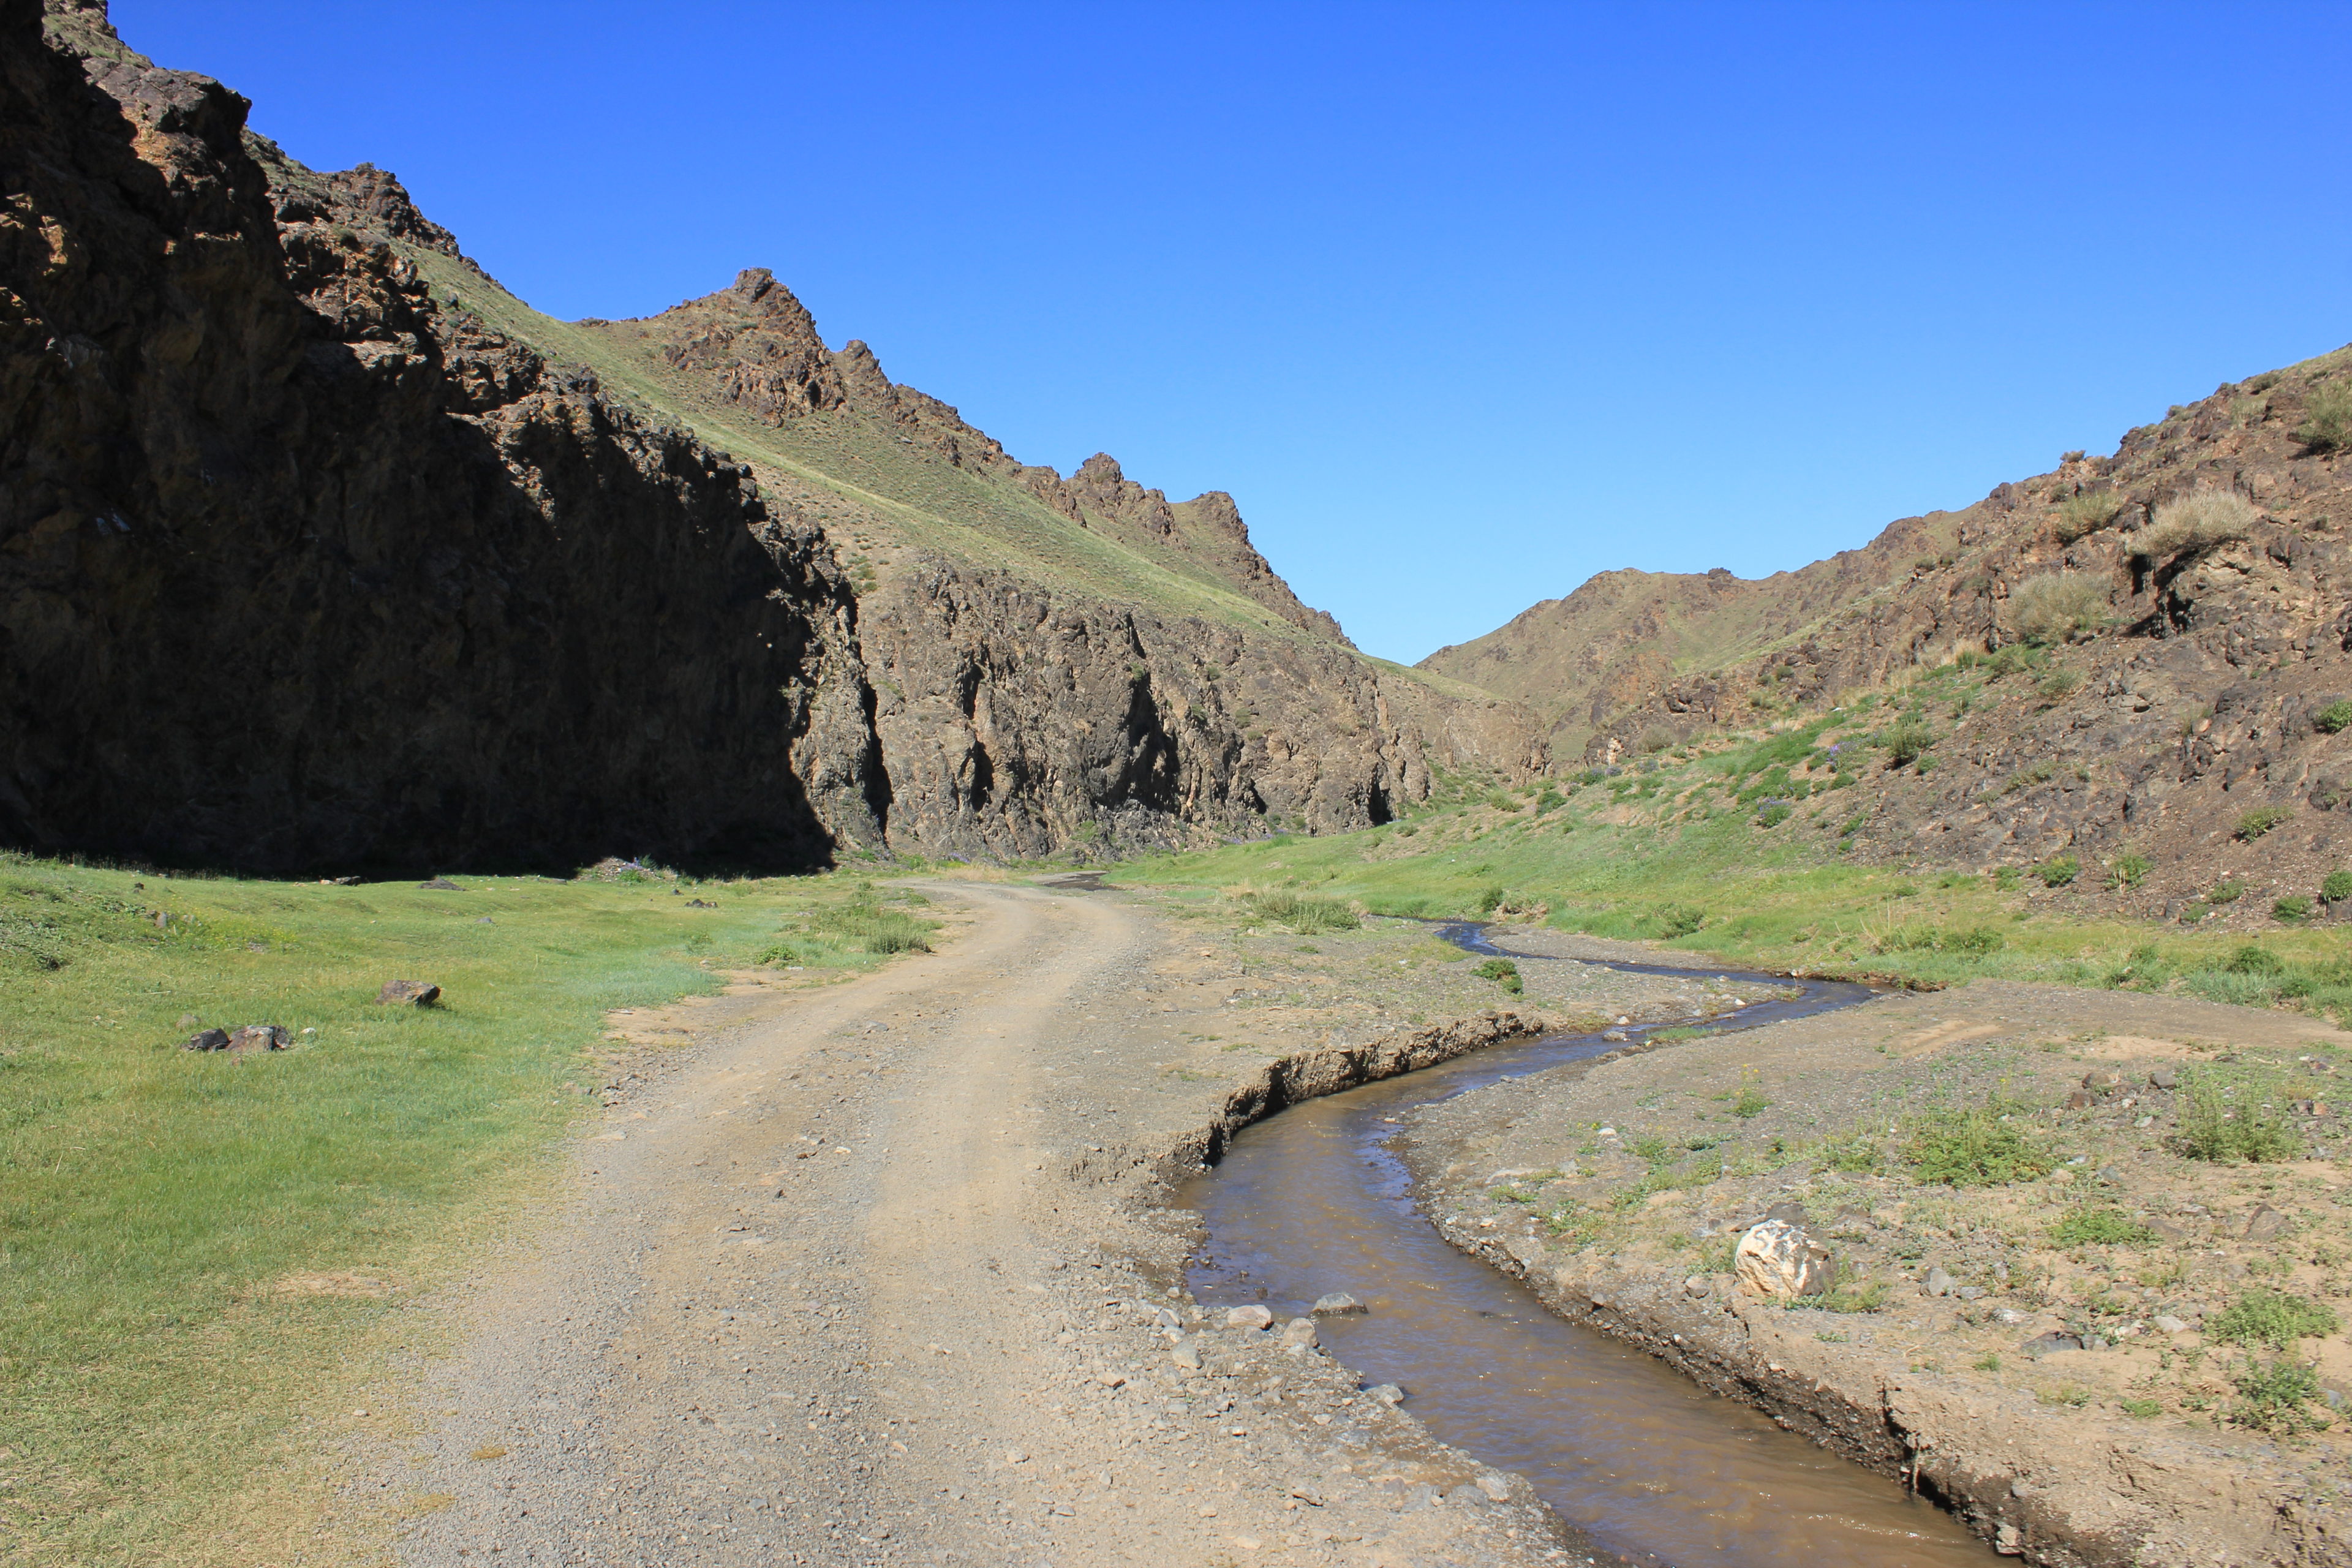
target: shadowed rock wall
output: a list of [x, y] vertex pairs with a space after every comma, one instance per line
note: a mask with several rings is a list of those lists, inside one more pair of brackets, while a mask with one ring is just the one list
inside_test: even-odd
[[378, 171], [312, 176], [244, 138], [245, 100], [207, 79], [156, 68], [116, 42], [100, 8], [52, 0], [50, 48], [31, 0], [0, 7], [0, 837], [20, 844], [276, 868], [354, 862], [571, 861], [624, 849], [818, 862], [841, 840], [878, 841], [885, 795], [854, 633], [855, 604], [820, 533], [769, 517], [745, 470], [678, 431], [654, 427], [602, 395], [593, 375], [563, 370], [435, 301], [408, 262], [362, 227], [455, 252]]

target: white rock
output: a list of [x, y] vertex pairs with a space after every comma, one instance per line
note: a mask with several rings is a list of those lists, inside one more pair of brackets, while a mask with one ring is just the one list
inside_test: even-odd
[[1176, 1363], [1190, 1369], [1198, 1370], [1202, 1366], [1202, 1361], [1199, 1342], [1193, 1338], [1188, 1338], [1180, 1341], [1171, 1347], [1171, 1356]]
[[1283, 1343], [1307, 1346], [1317, 1345], [1319, 1337], [1317, 1326], [1311, 1318], [1301, 1317], [1293, 1319], [1285, 1327], [1281, 1336]]
[[2158, 1315], [2153, 1321], [2155, 1328], [2168, 1334], [2177, 1334], [2188, 1331], [2189, 1326], [2185, 1321], [2171, 1315]]
[[1480, 1490], [1491, 1500], [1501, 1503], [1509, 1500], [1509, 1488], [1507, 1480], [1501, 1475], [1491, 1473], [1484, 1473], [1477, 1478], [1476, 1483]]
[[1226, 1327], [1261, 1329], [1268, 1328], [1274, 1321], [1274, 1315], [1268, 1308], [1259, 1304], [1232, 1308], [1226, 1315]]
[[1735, 1269], [1739, 1288], [1749, 1296], [1790, 1298], [1824, 1294], [1834, 1282], [1834, 1265], [1831, 1254], [1801, 1227], [1780, 1220], [1765, 1220], [1744, 1233], [1735, 1253]]

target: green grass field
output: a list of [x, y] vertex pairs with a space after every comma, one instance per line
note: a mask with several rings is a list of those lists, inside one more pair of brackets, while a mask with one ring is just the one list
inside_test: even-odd
[[[2091, 896], [2061, 909], [2026, 897], [2023, 878], [1854, 865], [1829, 843], [1760, 826], [1769, 792], [1788, 790], [1788, 766], [1814, 744], [1819, 724], [1704, 755], [1663, 759], [1657, 769], [1504, 789], [1484, 781], [1454, 779], [1410, 818], [1358, 833], [1318, 837], [1286, 837], [1205, 852], [1140, 858], [1115, 868], [1113, 881], [1214, 887], [1240, 895], [1288, 889], [1349, 900], [1382, 915], [1536, 917], [1560, 930], [1659, 943], [1774, 970], [1856, 975], [1934, 986], [1988, 975], [2158, 991], [2172, 988], [2235, 1004], [2287, 1005], [2352, 1020], [2352, 946], [2329, 925], [2282, 926], [2252, 937], [2103, 914]], [[1790, 808], [1836, 813], [1835, 798]]]
[[[0, 856], [0, 1560], [77, 1564], [215, 1560], [184, 1532], [281, 1454], [281, 1438], [308, 1403], [366, 1373], [369, 1333], [393, 1306], [460, 1266], [467, 1246], [548, 1189], [558, 1135], [596, 1104], [606, 1011], [717, 990], [716, 971], [772, 956], [816, 980], [921, 943], [927, 924], [844, 875], [730, 884], [461, 878], [462, 891], [172, 878]], [[294, 1049], [240, 1057], [178, 1048], [195, 1027], [262, 1022], [294, 1030]], [[378, 986], [394, 977], [442, 984], [444, 1004], [425, 1009], [375, 1006]]]

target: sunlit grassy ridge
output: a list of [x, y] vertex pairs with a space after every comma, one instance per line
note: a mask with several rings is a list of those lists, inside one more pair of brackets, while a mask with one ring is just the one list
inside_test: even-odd
[[[1349, 900], [1376, 913], [1428, 917], [1503, 915], [1594, 935], [1655, 942], [1771, 969], [1869, 975], [1933, 985], [1990, 975], [2155, 991], [2176, 989], [2228, 1002], [2288, 1005], [2345, 1019], [2352, 1016], [2352, 964], [2344, 938], [2324, 928], [2284, 927], [2255, 938], [2032, 905], [2020, 875], [1911, 870], [1850, 863], [1840, 857], [1840, 760], [1828, 759], [1824, 745], [1882, 767], [1904, 718], [1899, 704], [1826, 719], [1702, 753], [1665, 753], [1639, 765], [1514, 789], [1456, 777], [1409, 818], [1362, 832], [1319, 837], [1285, 836], [1211, 851], [1149, 858], [1118, 868], [1117, 880], [1223, 888], [1242, 894], [1289, 891]], [[1834, 724], [1849, 740], [1825, 741]]]
[[[1254, 633], [1298, 643], [1318, 640], [1220, 580], [1212, 569], [1178, 552], [1159, 556], [1072, 523], [1023, 489], [961, 469], [855, 413], [829, 411], [771, 426], [675, 381], [654, 351], [629, 339], [629, 323], [578, 324], [550, 318], [438, 252], [410, 248], [407, 253], [443, 299], [454, 295], [493, 327], [558, 363], [584, 364], [595, 370], [604, 387], [657, 421], [683, 427], [739, 459], [772, 467], [840, 498], [861, 517], [897, 530], [909, 543], [964, 562], [1002, 570], [1042, 585], [1247, 627]], [[1460, 695], [1468, 688], [1381, 660], [1384, 673]]]
[[[690, 886], [704, 910], [665, 879], [605, 883], [464, 878], [460, 892], [166, 878], [0, 858], [0, 1516], [30, 1560], [80, 1563], [162, 1560], [171, 1533], [265, 1463], [299, 1403], [349, 1373], [341, 1359], [386, 1310], [386, 1300], [306, 1289], [303, 1277], [352, 1275], [361, 1291], [422, 1285], [458, 1266], [463, 1241], [544, 1188], [553, 1139], [593, 1102], [604, 1013], [716, 990], [715, 970], [751, 963], [783, 939], [806, 974], [873, 963], [866, 952], [919, 945], [927, 927], [844, 876]], [[195, 1027], [266, 1022], [295, 1031], [295, 1049], [242, 1058], [178, 1048]], [[428, 1009], [373, 1005], [380, 984], [396, 977], [442, 984], [444, 1004]]]

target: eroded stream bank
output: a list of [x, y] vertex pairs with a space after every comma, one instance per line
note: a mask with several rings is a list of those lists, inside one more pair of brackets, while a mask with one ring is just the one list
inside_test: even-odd
[[[1990, 1554], [1949, 1517], [1895, 1485], [1788, 1432], [1757, 1411], [1706, 1393], [1644, 1352], [1552, 1314], [1528, 1287], [1451, 1245], [1419, 1212], [1398, 1136], [1412, 1110], [1538, 1070], [1644, 1049], [1656, 1025], [1513, 1042], [1301, 1103], [1238, 1134], [1216, 1172], [1188, 1185], [1181, 1199], [1199, 1215], [1210, 1241], [1191, 1272], [1195, 1293], [1208, 1302], [1263, 1301], [1286, 1319], [1330, 1291], [1349, 1291], [1371, 1309], [1367, 1315], [1325, 1319], [1326, 1344], [1369, 1382], [1402, 1384], [1411, 1410], [1443, 1441], [1531, 1480], [1538, 1493], [1601, 1550], [1642, 1562], [1831, 1565], [1982, 1563]], [[1738, 984], [1776, 993], [1735, 1015], [1747, 1026], [1847, 1006], [1871, 994], [1859, 986], [1741, 976]], [[1475, 951], [1491, 952], [1471, 926], [1444, 932]], [[1632, 965], [1639, 973], [1677, 973], [1660, 965]]]

